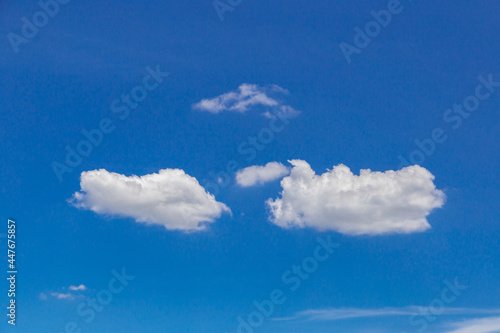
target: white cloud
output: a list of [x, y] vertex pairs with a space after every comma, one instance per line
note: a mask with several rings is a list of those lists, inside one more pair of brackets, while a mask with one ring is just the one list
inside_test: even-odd
[[500, 317], [488, 317], [490, 318], [485, 318], [469, 320], [453, 325], [459, 328], [452, 330], [445, 333], [496, 333], [500, 332]]
[[141, 176], [126, 176], [101, 169], [81, 173], [81, 192], [76, 192], [70, 202], [76, 207], [91, 210], [99, 214], [106, 214], [133, 218], [138, 222], [162, 225], [167, 229], [188, 230], [202, 230], [206, 227], [206, 223], [211, 223], [225, 211], [229, 211], [228, 207], [222, 203], [216, 201], [214, 196], [206, 191], [195, 178], [188, 175], [181, 169], [167, 169], [161, 170], [157, 173]]
[[49, 295], [52, 297], [63, 300], [72, 300], [76, 298], [83, 297], [83, 295], [79, 292], [87, 290], [86, 286], [82, 284], [78, 285], [80, 286], [71, 285], [69, 288], [63, 287], [62, 290], [69, 290], [69, 292], [60, 292], [52, 291], [45, 293], [40, 293], [39, 298], [42, 300], [47, 300]]
[[52, 292], [51, 295], [52, 296], [59, 299], [63, 299], [70, 300], [74, 299], [74, 295], [73, 295], [69, 293], [64, 293]]
[[74, 291], [84, 291], [88, 288], [85, 285], [81, 284], [78, 286], [73, 286], [73, 285], [68, 288], [69, 290]]
[[444, 193], [436, 188], [433, 182], [434, 176], [426, 169], [416, 165], [404, 168], [398, 171], [375, 172], [368, 169], [361, 171], [359, 176], [353, 174], [347, 166], [341, 164], [321, 175], [316, 175], [307, 162], [300, 160], [289, 161], [293, 166], [290, 176], [284, 178], [281, 182], [282, 189], [281, 198], [266, 200], [271, 212], [270, 220], [279, 226], [285, 228], [297, 227], [301, 228], [310, 227], [323, 231], [331, 230], [350, 235], [422, 232], [431, 227], [425, 218], [433, 209], [441, 207], [444, 203], [445, 197]]
[[394, 308], [370, 309], [348, 308], [342, 308], [338, 309], [332, 308], [328, 309], [308, 310], [297, 313], [293, 317], [279, 318], [276, 320], [295, 320], [318, 321], [333, 321], [346, 319], [363, 318], [371, 317], [390, 316], [412, 315], [417, 314], [416, 310], [412, 307], [398, 309]]
[[[305, 321], [332, 321], [362, 318], [377, 317], [400, 316], [421, 316], [429, 312], [428, 307], [418, 306], [405, 306], [407, 307], [395, 308], [364, 309], [356, 308], [339, 308], [313, 309], [304, 311], [297, 313], [291, 317], [278, 318], [275, 320], [282, 321], [298, 320]], [[463, 308], [444, 307], [440, 309], [440, 313], [432, 315], [448, 316], [488, 314], [498, 314], [500, 309]], [[469, 323], [469, 322], [465, 322], [459, 325], [466, 327]], [[475, 323], [473, 319], [471, 323]], [[449, 332], [452, 333], [458, 333], [456, 332]], [[456, 323], [454, 326], [458, 326]], [[458, 332], [462, 333], [466, 332]]]
[[280, 105], [280, 106], [273, 109], [272, 112], [268, 111], [262, 113], [262, 115], [266, 118], [270, 119], [274, 119], [278, 118], [282, 116], [296, 116], [301, 112], [297, 110], [296, 111], [293, 107], [286, 105]]
[[257, 184], [261, 184], [281, 178], [286, 175], [288, 175], [290, 171], [289, 168], [280, 163], [276, 162], [270, 162], [263, 166], [251, 166], [238, 171], [236, 175], [236, 180], [239, 185], [245, 187], [253, 186]]
[[[248, 111], [250, 107], [255, 106], [271, 107], [272, 108], [281, 109], [281, 112], [297, 112], [290, 107], [283, 105], [276, 96], [279, 95], [288, 94], [288, 91], [276, 85], [272, 85], [268, 87], [263, 87], [253, 84], [247, 84], [245, 83], [240, 85], [238, 89], [209, 99], [204, 99], [193, 105], [193, 108], [201, 111], [205, 111], [216, 114], [225, 111], [239, 112], [242, 113]], [[266, 112], [267, 116], [270, 117], [272, 113]]]

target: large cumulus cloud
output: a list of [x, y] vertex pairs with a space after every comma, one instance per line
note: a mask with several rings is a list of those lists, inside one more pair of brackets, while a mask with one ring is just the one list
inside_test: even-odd
[[91, 210], [98, 214], [103, 214], [134, 218], [138, 222], [162, 225], [167, 229], [188, 230], [203, 230], [207, 223], [211, 223], [225, 211], [229, 211], [228, 207], [222, 203], [216, 201], [213, 195], [205, 191], [195, 178], [188, 175], [181, 169], [165, 169], [155, 173], [142, 176], [127, 176], [101, 169], [81, 173], [81, 191], [75, 193], [70, 201], [73, 205], [79, 208]]
[[421, 232], [431, 227], [425, 217], [435, 208], [440, 208], [444, 204], [445, 194], [436, 188], [433, 182], [434, 176], [426, 169], [416, 165], [404, 168], [398, 171], [375, 172], [368, 169], [361, 171], [359, 176], [353, 174], [347, 166], [341, 164], [320, 175], [316, 175], [307, 162], [300, 160], [289, 161], [293, 166], [291, 173], [281, 181], [282, 191], [279, 198], [269, 199], [267, 203], [271, 212], [270, 221], [283, 228], [300, 227], [298, 228], [310, 227], [320, 230], [332, 230], [349, 235]]

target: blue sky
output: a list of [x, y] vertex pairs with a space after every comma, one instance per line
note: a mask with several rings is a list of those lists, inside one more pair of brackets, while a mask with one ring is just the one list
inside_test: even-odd
[[[256, 1], [130, 1], [123, 3], [108, 1], [70, 2], [49, 8], [53, 16], [41, 14], [39, 2], [0, 1], [0, 103], [1, 216], [7, 233], [7, 218], [17, 220], [18, 303], [16, 328], [10, 326], [2, 313], [1, 332], [233, 332], [408, 332], [465, 333], [500, 332], [499, 208], [498, 195], [500, 76], [497, 1], [354, 1], [348, 2]], [[79, 149], [91, 151], [71, 166], [65, 161], [69, 149]], [[292, 265], [305, 265], [312, 271], [295, 282], [284, 282], [294, 274]], [[93, 312], [86, 303], [98, 295], [113, 298]], [[269, 317], [254, 305], [276, 299]], [[86, 145], [84, 133], [99, 129], [95, 145]], [[35, 17], [41, 23], [36, 34], [24, 25]], [[7, 304], [7, 281], [0, 282], [2, 304]], [[6, 239], [0, 236], [0, 245], [6, 274]], [[357, 51], [347, 56], [340, 46], [348, 44]], [[121, 95], [140, 96], [128, 106]]]

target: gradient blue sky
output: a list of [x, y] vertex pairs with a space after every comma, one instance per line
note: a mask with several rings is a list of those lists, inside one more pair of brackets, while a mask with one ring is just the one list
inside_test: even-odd
[[[500, 276], [498, 174], [500, 88], [493, 93], [456, 130], [443, 120], [444, 111], [474, 93], [480, 75], [500, 81], [499, 1], [401, 1], [402, 10], [348, 65], [339, 47], [340, 42], [353, 43], [354, 29], [372, 20], [370, 12], [387, 8], [387, 1], [244, 1], [220, 20], [211, 1], [71, 1], [15, 54], [7, 36], [9, 32], [20, 33], [23, 17], [31, 18], [40, 8], [36, 1], [0, 1], [0, 147], [1, 219], [15, 218], [18, 225], [18, 326], [7, 327], [5, 315], [0, 324], [1, 332], [60, 333], [68, 321], [75, 321], [83, 332], [236, 332], [238, 316], [246, 316], [255, 310], [251, 302], [266, 299], [274, 288], [286, 290], [287, 299], [256, 332], [418, 332], [409, 322], [410, 315], [389, 315], [339, 320], [318, 320], [296, 315], [304, 311], [331, 309], [376, 310], [426, 306], [455, 278], [468, 287], [450, 307], [470, 309], [456, 314], [444, 314], [428, 325], [427, 332], [453, 332], [457, 323], [472, 319], [498, 317]], [[446, 193], [446, 204], [427, 216], [432, 228], [421, 233], [368, 236], [352, 236], [312, 229], [283, 229], [270, 222], [265, 200], [279, 196], [279, 180], [244, 190], [233, 182], [216, 194], [216, 199], [231, 208], [232, 214], [224, 214], [204, 231], [188, 233], [137, 223], [132, 219], [109, 217], [73, 207], [67, 201], [80, 187], [80, 172], [101, 168], [128, 176], [150, 174], [166, 168], [180, 168], [203, 184], [211, 171], [218, 172], [233, 158], [244, 167], [294, 159], [306, 160], [318, 175], [342, 162], [358, 175], [360, 169], [396, 170], [401, 166], [397, 156], [407, 156], [417, 148], [413, 140], [428, 138], [438, 126], [449, 136], [422, 165], [435, 176], [435, 185]], [[302, 112], [249, 164], [238, 151], [238, 144], [270, 123], [259, 111], [212, 114], [192, 109], [193, 104], [237, 89], [243, 83], [267, 86], [274, 84], [289, 90], [283, 102]], [[51, 162], [64, 160], [66, 145], [75, 146], [83, 137], [80, 130], [94, 128], [108, 116], [117, 126], [83, 162], [60, 183], [53, 171]], [[79, 302], [108, 286], [112, 270], [124, 268], [136, 278], [89, 324], [75, 313]], [[341, 246], [293, 293], [281, 280], [282, 273], [314, 252], [317, 237], [330, 237]], [[143, 81], [146, 66], [158, 66], [170, 75], [123, 121], [110, 111], [111, 102]], [[89, 288], [73, 300], [49, 296], [81, 283]], [[7, 303], [5, 279], [0, 284], [2, 305]], [[1, 259], [6, 263], [5, 239], [0, 237]]]

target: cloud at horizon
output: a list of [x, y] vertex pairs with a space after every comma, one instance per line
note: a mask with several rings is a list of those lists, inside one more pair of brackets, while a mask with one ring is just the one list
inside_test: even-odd
[[500, 316], [493, 317], [479, 318], [458, 322], [451, 325], [456, 328], [452, 330], [447, 331], [444, 333], [496, 333], [500, 332]]
[[[290, 317], [276, 318], [275, 321], [293, 321], [297, 320], [306, 321], [333, 321], [350, 319], [378, 317], [399, 316], [416, 316], [424, 314], [428, 312], [428, 307], [412, 305], [398, 308], [388, 307], [371, 309], [355, 308], [337, 308], [315, 309], [311, 309], [299, 312]], [[500, 309], [465, 308], [446, 307], [441, 309], [441, 314], [432, 314], [435, 315], [445, 316], [460, 315], [475, 315], [496, 314], [500, 314]], [[474, 323], [475, 319], [469, 322]]]

